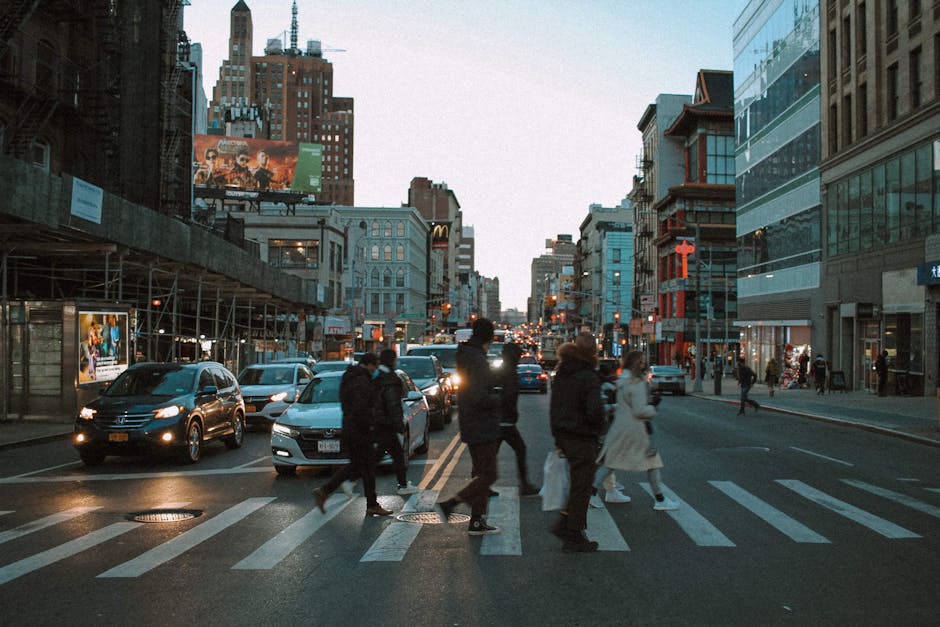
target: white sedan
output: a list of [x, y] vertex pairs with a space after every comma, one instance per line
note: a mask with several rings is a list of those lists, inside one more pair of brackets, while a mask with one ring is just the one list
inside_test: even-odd
[[[342, 438], [342, 412], [339, 395], [340, 382], [344, 372], [327, 372], [315, 376], [296, 401], [273, 423], [271, 435], [272, 460], [275, 470], [280, 474], [293, 474], [298, 466], [342, 465], [349, 462], [349, 456]], [[429, 435], [428, 406], [424, 396], [405, 372], [398, 370], [405, 392], [402, 402], [405, 427], [405, 432], [400, 436], [407, 459], [416, 454], [424, 454], [428, 451]], [[393, 461], [387, 454], [379, 463], [389, 464]]]
[[246, 425], [261, 425], [266, 429], [297, 399], [304, 388], [314, 376], [307, 366], [297, 363], [279, 363], [277, 364], [255, 364], [247, 367], [237, 377], [245, 401]]

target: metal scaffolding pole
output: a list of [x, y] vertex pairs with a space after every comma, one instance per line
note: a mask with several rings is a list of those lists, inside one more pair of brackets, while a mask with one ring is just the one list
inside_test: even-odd
[[8, 253], [4, 250], [0, 264], [0, 271], [2, 275], [0, 289], [0, 367], [0, 406], [0, 421], [7, 421], [9, 412], [9, 400], [12, 392], [10, 384], [11, 378], [12, 359], [10, 357], [10, 349], [8, 321], [8, 284], [7, 269]]
[[197, 295], [195, 327], [195, 336], [197, 339], [197, 347], [195, 353], [196, 362], [201, 360], [202, 346], [201, 341], [202, 337], [201, 330], [201, 315], [202, 293], [202, 277], [199, 277], [197, 284]]
[[179, 276], [178, 271], [174, 273], [174, 282], [172, 292], [172, 298], [173, 304], [171, 325], [172, 335], [171, 341], [170, 360], [174, 362], [178, 360], [178, 356], [177, 337], [179, 332], [178, 323]]
[[146, 359], [150, 360], [154, 360], [153, 343], [153, 284], [153, 264], [148, 265], [148, 293], [147, 316], [147, 352]]
[[216, 292], [215, 311], [214, 328], [213, 335], [214, 339], [213, 348], [213, 354], [212, 356], [214, 361], [219, 361], [219, 354], [218, 356], [219, 348], [219, 321], [221, 298], [221, 289], [217, 288]]

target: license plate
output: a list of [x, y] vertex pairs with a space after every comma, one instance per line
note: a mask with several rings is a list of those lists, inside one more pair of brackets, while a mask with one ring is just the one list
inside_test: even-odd
[[336, 453], [340, 452], [340, 440], [318, 440], [318, 452], [325, 453]]
[[257, 410], [256, 409], [255, 405], [246, 405], [245, 408], [246, 412], [251, 413], [255, 412]]
[[108, 433], [108, 440], [112, 442], [124, 442], [128, 441], [129, 437], [128, 433]]

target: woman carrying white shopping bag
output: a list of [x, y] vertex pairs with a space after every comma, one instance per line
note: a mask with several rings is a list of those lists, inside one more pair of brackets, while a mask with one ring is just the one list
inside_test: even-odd
[[649, 398], [648, 386], [644, 375], [647, 365], [645, 355], [640, 351], [631, 351], [623, 358], [623, 373], [618, 380], [615, 415], [597, 459], [598, 468], [595, 474], [594, 489], [601, 489], [604, 478], [611, 470], [646, 471], [655, 498], [654, 509], [660, 511], [679, 509], [678, 504], [662, 494], [660, 471], [664, 462], [652, 443], [651, 435], [646, 423], [656, 415], [655, 407], [659, 402], [659, 397]]

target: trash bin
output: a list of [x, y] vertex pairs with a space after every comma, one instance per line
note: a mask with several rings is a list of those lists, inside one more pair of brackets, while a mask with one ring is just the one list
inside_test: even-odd
[[[721, 370], [716, 370], [714, 378], [714, 394], [717, 396], [721, 395], [722, 391], [722, 382], [723, 374]], [[938, 391], [938, 398], [940, 398], [940, 391]], [[940, 388], [937, 389], [940, 390]]]

